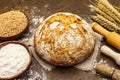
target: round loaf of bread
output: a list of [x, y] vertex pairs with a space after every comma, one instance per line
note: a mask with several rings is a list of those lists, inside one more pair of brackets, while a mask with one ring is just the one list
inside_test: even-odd
[[92, 52], [94, 48], [95, 40], [94, 33], [90, 25], [78, 16], [74, 14], [70, 13], [61, 12], [54, 14], [49, 17], [43, 21], [43, 22], [39, 27], [35, 35], [34, 41], [35, 45], [36, 52], [40, 55], [41, 59], [42, 58], [49, 63], [58, 66], [71, 66], [80, 62], [84, 61]]

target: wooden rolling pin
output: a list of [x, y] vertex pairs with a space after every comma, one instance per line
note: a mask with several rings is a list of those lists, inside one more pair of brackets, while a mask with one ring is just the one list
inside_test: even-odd
[[120, 54], [114, 51], [110, 48], [106, 46], [102, 46], [100, 50], [101, 50], [102, 53], [114, 59], [119, 66], [120, 64]]
[[113, 78], [111, 79], [113, 80], [120, 80], [120, 70], [112, 68], [104, 64], [97, 64], [95, 69], [96, 69], [97, 72], [107, 77]]
[[105, 29], [101, 26], [95, 22], [94, 22], [90, 25], [92, 25], [93, 30], [103, 35], [104, 36], [105, 36], [107, 42], [119, 50], [120, 50], [120, 34], [119, 34], [115, 32], [109, 32], [109, 31]]

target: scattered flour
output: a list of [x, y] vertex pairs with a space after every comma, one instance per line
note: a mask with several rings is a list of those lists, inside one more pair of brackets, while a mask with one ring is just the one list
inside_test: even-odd
[[[82, 63], [77, 64], [79, 65], [73, 66], [75, 67], [82, 70], [86, 71], [93, 70], [94, 66], [96, 65], [97, 61], [96, 61], [98, 53], [99, 53], [99, 49], [101, 45], [101, 41], [103, 36], [100, 35], [96, 33], [95, 32], [96, 42], [95, 48], [93, 53], [87, 60]], [[43, 68], [49, 71], [50, 71], [54, 68], [56, 67], [45, 62], [41, 59], [39, 57], [35, 52], [33, 47], [32, 50], [33, 48], [32, 52], [33, 50], [33, 55], [35, 58]], [[33, 37], [30, 41], [31, 45], [33, 46], [35, 45], [31, 43], [33, 43]]]
[[39, 57], [35, 51], [34, 46], [34, 35], [33, 38], [32, 36], [30, 40], [29, 38], [29, 42], [31, 46], [30, 49], [31, 47], [32, 54], [36, 60], [45, 70], [50, 71], [54, 68], [56, 67], [54, 66], [49, 64], [44, 61]]
[[87, 60], [82, 63], [79, 64], [75, 66], [76, 68], [87, 71], [92, 70], [93, 70], [94, 67], [97, 62], [96, 60], [97, 58], [98, 52], [99, 54], [99, 49], [101, 45], [102, 36], [96, 33], [95, 32], [96, 42], [94, 52], [92, 54]]

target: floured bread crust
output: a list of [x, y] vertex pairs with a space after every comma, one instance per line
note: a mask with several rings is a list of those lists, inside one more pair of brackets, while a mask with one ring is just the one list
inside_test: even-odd
[[68, 13], [59, 12], [59, 13], [54, 14], [46, 19], [44, 21], [39, 27], [35, 35], [34, 44], [35, 42], [35, 47], [36, 51], [40, 56], [42, 58], [49, 63], [54, 65], [61, 66], [71, 66], [80, 62], [84, 61], [92, 52], [94, 48], [94, 46], [95, 40], [93, 31], [89, 25], [83, 20], [78, 16], [74, 14]]

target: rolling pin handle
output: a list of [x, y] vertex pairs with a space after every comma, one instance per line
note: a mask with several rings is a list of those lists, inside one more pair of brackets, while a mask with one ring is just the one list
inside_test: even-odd
[[102, 46], [101, 48], [101, 52], [106, 55], [114, 59], [119, 66], [120, 64], [120, 54], [114, 51], [110, 48], [106, 46]]

